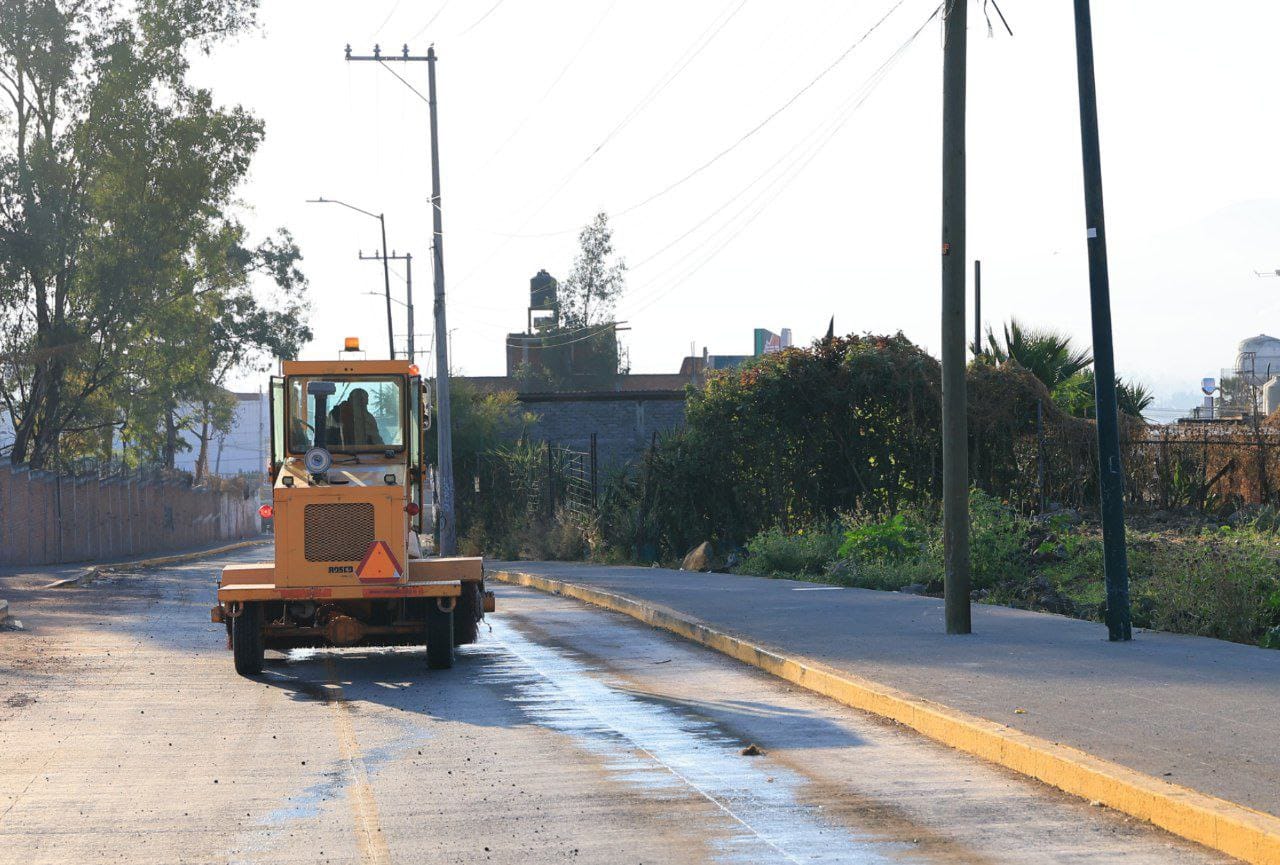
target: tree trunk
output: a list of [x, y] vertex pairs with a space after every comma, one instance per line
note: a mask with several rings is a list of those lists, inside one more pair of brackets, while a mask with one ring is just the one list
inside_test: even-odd
[[175, 419], [175, 410], [172, 406], [166, 410], [164, 417], [165, 427], [165, 440], [162, 453], [164, 468], [171, 471], [175, 468], [175, 463], [177, 444], [177, 427]]
[[209, 406], [206, 402], [202, 407], [202, 419], [199, 437], [199, 448], [196, 462], [194, 483], [198, 485], [204, 480], [208, 473], [209, 427]]

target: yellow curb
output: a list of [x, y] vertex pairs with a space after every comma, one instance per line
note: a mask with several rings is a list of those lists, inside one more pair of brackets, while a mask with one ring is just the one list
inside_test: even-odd
[[894, 720], [934, 740], [1054, 786], [1063, 791], [1147, 821], [1171, 833], [1256, 865], [1280, 865], [1280, 818], [1159, 779], [1068, 746], [1051, 742], [798, 656], [789, 656], [716, 630], [674, 610], [602, 590], [515, 571], [493, 571], [496, 580], [577, 599], [631, 617], [717, 651], [854, 708]]
[[43, 587], [47, 589], [63, 587], [70, 585], [85, 586], [102, 573], [126, 570], [134, 570], [150, 568], [202, 559], [272, 542], [271, 539], [262, 538], [238, 542], [216, 548], [168, 555], [133, 561], [91, 566], [78, 576], [60, 579]]

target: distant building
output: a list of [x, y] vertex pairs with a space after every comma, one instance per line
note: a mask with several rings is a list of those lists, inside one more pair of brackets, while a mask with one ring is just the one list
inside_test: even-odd
[[751, 358], [778, 352], [793, 345], [791, 328], [782, 328], [780, 333], [776, 334], [766, 328], [755, 328], [753, 333], [754, 351], [753, 355], [712, 355], [705, 346], [701, 356], [692, 355], [684, 357], [679, 373], [695, 381], [700, 380], [707, 372], [735, 368]]
[[[270, 414], [266, 394], [262, 392], [232, 393], [236, 401], [231, 424], [225, 434], [214, 433], [209, 443], [208, 468], [210, 474], [225, 476], [265, 472], [270, 444]], [[194, 472], [199, 453], [199, 439], [197, 435], [184, 430], [179, 435], [189, 446], [189, 450], [180, 450], [175, 457], [175, 469]]]
[[[269, 409], [264, 392], [231, 393], [236, 401], [231, 424], [226, 433], [214, 433], [209, 444], [208, 462], [210, 474], [225, 476], [264, 472], [270, 442]], [[189, 448], [185, 450], [179, 449], [175, 456], [175, 469], [194, 472], [199, 453], [199, 437], [194, 433], [181, 429], [178, 436]], [[13, 431], [8, 414], [0, 414], [0, 457], [6, 458], [13, 441]], [[122, 450], [117, 432], [113, 444], [117, 454]]]
[[562, 329], [557, 280], [544, 269], [530, 280], [530, 297], [526, 332], [507, 334], [505, 351], [507, 376], [521, 381], [523, 389], [556, 386], [578, 387], [588, 383], [603, 384], [620, 372], [617, 325], [612, 321], [581, 329]]
[[755, 328], [754, 333], [755, 356], [760, 356], [781, 351], [792, 346], [792, 332], [790, 328], [782, 328], [780, 334], [775, 334], [765, 328]]

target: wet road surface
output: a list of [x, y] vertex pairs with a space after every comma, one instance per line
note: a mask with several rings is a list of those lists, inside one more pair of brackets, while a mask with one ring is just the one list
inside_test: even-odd
[[[22, 597], [27, 632], [0, 634], [0, 863], [166, 862], [831, 863], [1211, 863], [1231, 861], [1107, 810], [1067, 797], [626, 619], [560, 598], [499, 585], [499, 611], [449, 672], [427, 672], [421, 649], [304, 651], [269, 658], [263, 677], [236, 677], [220, 626], [207, 622], [216, 565], [198, 563]], [[249, 560], [263, 553], [252, 551], [222, 561]]]

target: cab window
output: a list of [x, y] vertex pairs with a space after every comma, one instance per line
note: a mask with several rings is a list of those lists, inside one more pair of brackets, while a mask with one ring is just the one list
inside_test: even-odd
[[337, 376], [308, 377], [298, 376], [289, 378], [289, 450], [298, 455], [316, 445], [337, 452], [373, 452], [403, 448], [404, 382], [403, 377], [382, 377], [360, 378]]

